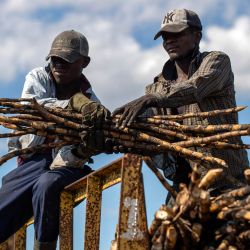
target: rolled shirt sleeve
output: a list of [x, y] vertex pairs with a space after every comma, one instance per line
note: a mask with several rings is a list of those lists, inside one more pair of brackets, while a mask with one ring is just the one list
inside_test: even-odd
[[56, 94], [55, 87], [47, 72], [41, 67], [42, 68], [37, 68], [28, 73], [26, 77], [21, 97], [24, 98], [36, 98], [39, 104], [51, 107], [59, 107], [64, 108], [68, 106], [69, 100], [58, 100], [55, 95]]
[[73, 154], [72, 151], [75, 147], [74, 145], [68, 145], [59, 149], [56, 153], [52, 163], [51, 162], [50, 169], [54, 169], [62, 167], [67, 167], [80, 168], [89, 160], [87, 159], [80, 158]]

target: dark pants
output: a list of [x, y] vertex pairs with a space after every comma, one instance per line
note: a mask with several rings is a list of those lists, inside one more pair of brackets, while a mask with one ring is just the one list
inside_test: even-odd
[[[180, 157], [178, 157], [177, 160], [177, 164], [178, 166], [175, 173], [172, 178], [172, 182], [173, 182], [172, 186], [175, 191], [179, 192], [179, 184], [182, 183], [186, 184], [188, 186], [190, 182], [190, 175], [192, 171], [192, 169], [189, 163], [184, 158]], [[173, 198], [169, 192], [166, 198], [165, 204], [171, 207], [175, 204], [175, 200]]]
[[49, 167], [52, 161], [51, 154], [36, 154], [24, 162], [18, 167], [2, 178], [2, 186], [0, 190], [0, 242], [4, 241], [22, 227], [25, 222], [34, 215], [35, 236], [38, 241], [45, 242], [55, 241], [57, 239], [59, 231], [59, 221], [60, 193], [64, 187], [77, 180], [83, 177], [91, 172], [91, 168], [86, 166], [82, 169], [61, 167], [55, 170], [50, 170]]

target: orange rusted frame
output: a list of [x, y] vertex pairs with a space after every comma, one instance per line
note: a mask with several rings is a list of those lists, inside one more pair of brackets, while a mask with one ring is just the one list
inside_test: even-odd
[[25, 224], [25, 226], [20, 229], [13, 235], [7, 240], [4, 242], [0, 244], [0, 250], [14, 250], [12, 249], [25, 250], [26, 248], [26, 228], [28, 225], [29, 224]]
[[[73, 250], [73, 208], [87, 197], [86, 210], [85, 241], [84, 250], [99, 250], [101, 210], [101, 199], [102, 191], [122, 181], [121, 190], [120, 206], [119, 225], [119, 236], [118, 240], [119, 250], [134, 249], [142, 250], [149, 249], [149, 244], [147, 232], [147, 223], [144, 193], [141, 171], [142, 158], [138, 156], [129, 154], [112, 162], [106, 166], [73, 183], [65, 188], [61, 195], [60, 216], [60, 250]], [[13, 242], [15, 249], [26, 250], [26, 227], [34, 221], [30, 220], [15, 234]], [[0, 245], [0, 250], [8, 250], [6, 243]]]
[[98, 250], [99, 248], [100, 233], [101, 213], [101, 202], [102, 194], [101, 179], [98, 177], [93, 175], [87, 178], [87, 192], [86, 213], [85, 235], [84, 249], [87, 250]]
[[73, 250], [73, 212], [74, 204], [73, 195], [69, 192], [62, 191], [60, 199], [61, 200], [60, 209], [60, 223], [59, 227], [60, 243], [60, 250]]

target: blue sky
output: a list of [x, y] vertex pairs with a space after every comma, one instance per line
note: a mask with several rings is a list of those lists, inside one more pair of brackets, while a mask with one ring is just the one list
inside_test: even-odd
[[[74, 29], [85, 34], [89, 41], [90, 47], [91, 64], [84, 72], [91, 82], [95, 91], [103, 103], [111, 110], [143, 94], [145, 85], [151, 83], [154, 76], [161, 71], [163, 63], [168, 58], [161, 45], [161, 39], [153, 40], [154, 34], [158, 31], [162, 19], [166, 12], [175, 8], [185, 8], [194, 10], [199, 14], [203, 24], [203, 37], [200, 50], [222, 50], [230, 56], [235, 78], [236, 97], [238, 105], [249, 105], [250, 79], [250, 2], [246, 0], [217, 0], [189, 1], [171, 0], [167, 1], [159, 0], [128, 0], [124, 1], [114, 0], [77, 0], [73, 1], [57, 0], [30, 1], [26, 0], [0, 0], [0, 60], [0, 92], [1, 97], [20, 97], [25, 76], [32, 68], [45, 65], [45, 58], [49, 50], [53, 38], [63, 30]], [[103, 193], [103, 202], [101, 250], [109, 249], [110, 242], [113, 238], [118, 216], [119, 192], [119, 185]], [[150, 171], [144, 166], [143, 170], [145, 182], [148, 218], [150, 224], [154, 212], [164, 201], [166, 195], [164, 190]], [[76, 226], [75, 249], [82, 249], [83, 242], [82, 238], [84, 221], [84, 210], [85, 202], [76, 209]], [[111, 161], [120, 155], [101, 155], [95, 158], [95, 169]], [[11, 160], [0, 168], [0, 178], [11, 169], [15, 167], [15, 160]], [[240, 113], [240, 123], [250, 123], [250, 108]], [[30, 227], [28, 235], [28, 249], [32, 249], [33, 231]], [[0, 152], [2, 156], [6, 151], [5, 140], [0, 139]], [[249, 138], [244, 139], [249, 143]]]

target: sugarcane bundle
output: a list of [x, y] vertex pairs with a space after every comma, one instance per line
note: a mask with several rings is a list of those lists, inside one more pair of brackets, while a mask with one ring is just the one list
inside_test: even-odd
[[[236, 149], [249, 148], [250, 146], [245, 144], [236, 144], [228, 143], [228, 138], [238, 136], [245, 136], [250, 134], [250, 124], [232, 124], [201, 126], [187, 126], [178, 122], [184, 119], [197, 116], [204, 117], [229, 114], [233, 112], [238, 112], [246, 107], [236, 107], [231, 109], [221, 110], [216, 110], [208, 112], [194, 113], [179, 115], [140, 117], [129, 127], [121, 128], [115, 126], [115, 121], [119, 116], [114, 117], [102, 126], [102, 130], [106, 138], [111, 139], [113, 143], [115, 152], [122, 151], [147, 155], [167, 151], [171, 151], [197, 162], [198, 163], [217, 165], [221, 167], [227, 167], [226, 162], [220, 159], [212, 157], [190, 149], [194, 146], [225, 149], [226, 148]], [[12, 130], [12, 132], [0, 134], [0, 138], [19, 136], [27, 134], [33, 134], [46, 137], [56, 142], [45, 145], [40, 145], [35, 147], [18, 150], [9, 153], [0, 158], [0, 166], [9, 159], [19, 155], [37, 152], [45, 148], [59, 148], [66, 145], [82, 145], [82, 141], [80, 136], [81, 132], [89, 129], [82, 125], [82, 114], [59, 108], [52, 108], [39, 105], [35, 99], [16, 99], [0, 98], [0, 125]]]
[[163, 204], [155, 214], [154, 219], [149, 229], [149, 234], [151, 238], [152, 246], [151, 250], [164, 249], [164, 250], [175, 249], [211, 250], [238, 249], [245, 250], [250, 249], [250, 177], [250, 169], [245, 170], [245, 176], [248, 184], [240, 188], [226, 192], [215, 197], [212, 197], [209, 187], [217, 177], [221, 175], [223, 171], [221, 168], [209, 170], [205, 176], [201, 178], [197, 167], [193, 169], [190, 185], [180, 184], [180, 191], [177, 195], [174, 203], [172, 207], [168, 207]]
[[[179, 194], [172, 188], [154, 167], [149, 157], [144, 157], [145, 161], [157, 175], [162, 183], [175, 199], [175, 205], [171, 208], [164, 205], [157, 212], [148, 233], [152, 238], [152, 249], [248, 249], [250, 236], [249, 220], [250, 216], [250, 186], [248, 185], [212, 198], [208, 188], [217, 177], [222, 174], [227, 165], [223, 160], [195, 151], [191, 148], [197, 146], [205, 148], [232, 149], [250, 149], [248, 144], [234, 144], [228, 140], [233, 137], [250, 135], [250, 124], [229, 124], [201, 126], [187, 126], [182, 123], [184, 119], [197, 116], [206, 117], [229, 114], [243, 110], [246, 107], [238, 107], [229, 109], [179, 115], [140, 117], [129, 127], [122, 128], [116, 127], [115, 122], [120, 116], [114, 117], [101, 126], [102, 131], [106, 139], [112, 140], [114, 152], [129, 152], [146, 156], [169, 151], [182, 156], [204, 166], [218, 166], [217, 170], [212, 168], [202, 179], [197, 168], [192, 172], [190, 185], [181, 184]], [[0, 138], [14, 137], [29, 134], [33, 134], [46, 137], [55, 142], [14, 151], [0, 157], [0, 165], [13, 157], [24, 154], [34, 153], [49, 148], [60, 148], [66, 145], [87, 146], [80, 136], [82, 132], [93, 132], [94, 128], [87, 128], [82, 123], [82, 114], [64, 109], [47, 107], [39, 105], [35, 99], [14, 99], [0, 98], [0, 125], [12, 131], [0, 134]], [[245, 177], [250, 184], [250, 173], [246, 170]]]

